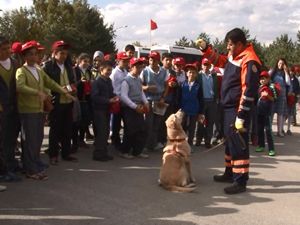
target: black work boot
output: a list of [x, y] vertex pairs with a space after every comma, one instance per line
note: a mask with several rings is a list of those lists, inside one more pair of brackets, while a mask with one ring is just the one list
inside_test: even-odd
[[232, 168], [230, 167], [225, 167], [225, 171], [224, 174], [220, 175], [216, 175], [213, 177], [214, 181], [218, 182], [233, 183], [233, 177]]
[[235, 181], [232, 185], [225, 188], [224, 187], [224, 191], [225, 193], [230, 195], [235, 194], [241, 193], [246, 191], [246, 185], [243, 185], [236, 182]]
[[233, 179], [232, 175], [228, 174], [229, 173], [225, 173], [221, 175], [214, 175], [213, 178], [215, 182], [220, 182], [229, 183], [233, 183]]

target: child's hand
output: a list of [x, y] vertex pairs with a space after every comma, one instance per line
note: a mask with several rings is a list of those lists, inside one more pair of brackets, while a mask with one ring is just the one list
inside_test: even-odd
[[261, 96], [266, 97], [264, 96], [268, 96], [268, 92], [264, 91], [261, 93]]
[[118, 102], [119, 101], [119, 97], [118, 96], [114, 96], [116, 97], [110, 98], [109, 102], [112, 103]]

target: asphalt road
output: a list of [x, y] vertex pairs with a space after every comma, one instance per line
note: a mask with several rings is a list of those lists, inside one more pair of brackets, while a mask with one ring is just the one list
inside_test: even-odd
[[[23, 182], [11, 184], [7, 184], [8, 191], [0, 193], [0, 225], [91, 225], [197, 225], [236, 224], [251, 225], [300, 225], [300, 147], [300, 127], [291, 127], [295, 135], [282, 138], [275, 137], [275, 145], [278, 155], [270, 158], [266, 153], [255, 153], [252, 146], [251, 151], [251, 168], [248, 192], [232, 196], [224, 195], [223, 188], [227, 185], [213, 182], [212, 175], [223, 172], [223, 147], [209, 152], [203, 147], [198, 147], [192, 155], [193, 172], [197, 180], [198, 190], [194, 193], [173, 193], [164, 190], [157, 185], [158, 174], [161, 161], [161, 153], [150, 153], [150, 159], [141, 159], [127, 160], [118, 157], [116, 152], [112, 151], [115, 156], [115, 160], [108, 162], [97, 162], [91, 160], [92, 152], [92, 145], [87, 149], [81, 149], [77, 155], [80, 163], [60, 162], [60, 166], [52, 166], [48, 169], [49, 181], [34, 181], [24, 178]], [[43, 158], [47, 160], [44, 154]]]

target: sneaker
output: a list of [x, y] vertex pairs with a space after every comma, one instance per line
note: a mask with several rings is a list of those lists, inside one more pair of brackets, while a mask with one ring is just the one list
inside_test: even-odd
[[8, 188], [6, 186], [0, 185], [0, 192], [2, 192], [6, 190]]
[[57, 164], [58, 166], [58, 158], [56, 157], [51, 157], [49, 161], [50, 165], [56, 166]]
[[292, 135], [292, 132], [289, 130], [287, 130], [286, 134], [290, 136]]
[[198, 139], [197, 138], [195, 145], [196, 146], [200, 146], [202, 141]]
[[94, 135], [90, 134], [91, 133], [86, 133], [86, 141], [93, 141], [94, 139]]
[[224, 192], [227, 194], [236, 194], [241, 193], [246, 191], [246, 185], [242, 185], [238, 183], [234, 182], [232, 185], [225, 188], [224, 187]]
[[122, 158], [128, 159], [132, 159], [135, 157], [127, 153], [121, 153], [120, 156]]
[[142, 153], [136, 156], [138, 158], [148, 159], [149, 157], [149, 155], [144, 153]]
[[269, 150], [269, 151], [268, 155], [271, 156], [275, 156], [276, 154], [277, 153], [273, 150]]
[[164, 148], [164, 145], [163, 144], [159, 142], [159, 144], [158, 142], [154, 149], [155, 150], [160, 150]]
[[4, 175], [1, 175], [0, 178], [0, 182], [18, 182], [22, 181], [22, 178], [16, 175], [16, 174], [12, 172], [8, 172]]
[[283, 134], [279, 132], [277, 134], [278, 137], [284, 137], [284, 134]]
[[255, 151], [258, 152], [263, 152], [265, 150], [264, 147], [257, 147]]
[[231, 182], [233, 182], [233, 178], [232, 176], [225, 173], [221, 175], [214, 175], [213, 178], [215, 182], [233, 183]]

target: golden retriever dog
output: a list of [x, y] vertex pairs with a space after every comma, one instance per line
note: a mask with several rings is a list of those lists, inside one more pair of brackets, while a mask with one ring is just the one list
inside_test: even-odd
[[182, 127], [182, 121], [184, 114], [182, 111], [179, 111], [175, 114], [170, 115], [166, 121], [167, 133], [168, 140], [166, 146], [163, 151], [164, 152], [162, 160], [162, 164], [161, 168], [160, 173], [159, 183], [164, 189], [176, 192], [191, 192], [196, 189], [195, 180], [192, 176], [191, 172], [190, 159], [191, 150], [189, 145], [186, 139], [187, 137]]

